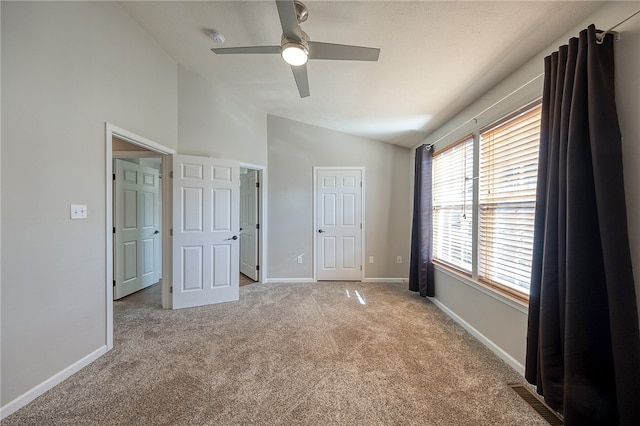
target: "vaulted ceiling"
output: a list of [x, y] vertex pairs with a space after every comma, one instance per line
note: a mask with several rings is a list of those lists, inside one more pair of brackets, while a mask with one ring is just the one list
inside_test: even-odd
[[[135, 1], [121, 3], [134, 19], [180, 64], [267, 113], [360, 136], [408, 147], [415, 145], [429, 133], [472, 102], [601, 6], [602, 2], [579, 1], [305, 1], [310, 17], [300, 26], [316, 41], [381, 48], [379, 62], [310, 60], [308, 69], [311, 97], [300, 99], [290, 67], [277, 55], [214, 55], [210, 48], [261, 45], [279, 45], [282, 32], [275, 1], [161, 1], [157, 2]], [[226, 37], [224, 45], [216, 45], [208, 35], [209, 29], [216, 29]]]

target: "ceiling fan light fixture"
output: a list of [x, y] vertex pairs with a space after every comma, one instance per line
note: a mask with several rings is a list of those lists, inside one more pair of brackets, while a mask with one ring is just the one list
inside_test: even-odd
[[283, 44], [281, 48], [281, 55], [285, 62], [292, 66], [301, 66], [307, 63], [309, 55], [308, 49], [302, 43], [294, 42], [289, 41]]

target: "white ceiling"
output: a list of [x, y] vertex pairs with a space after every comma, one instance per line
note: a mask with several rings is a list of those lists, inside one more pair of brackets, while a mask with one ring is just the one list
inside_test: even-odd
[[[381, 49], [379, 62], [323, 61], [314, 59], [308, 63], [311, 97], [300, 99], [291, 70], [278, 55], [214, 55], [210, 48], [260, 45], [280, 45], [281, 29], [275, 1], [199, 1], [121, 2], [126, 10], [177, 62], [268, 113], [319, 126], [407, 147], [416, 145], [429, 133], [472, 102], [598, 8], [602, 2], [584, 1], [444, 1], [310, 1], [305, 1], [309, 11], [309, 20], [301, 25], [313, 41], [376, 47]], [[227, 38], [223, 46], [217, 45], [207, 36], [208, 29], [217, 29]]]

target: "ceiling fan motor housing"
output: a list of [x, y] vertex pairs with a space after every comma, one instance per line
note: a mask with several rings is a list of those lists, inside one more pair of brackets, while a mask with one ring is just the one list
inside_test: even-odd
[[298, 40], [297, 38], [286, 37], [283, 33], [281, 40], [281, 47], [284, 48], [286, 44], [294, 44], [302, 46], [308, 53], [309, 45], [309, 37], [307, 33], [301, 30], [300, 31], [302, 37]]
[[306, 6], [299, 0], [294, 0], [294, 4], [297, 20], [299, 24], [305, 22], [308, 18], [308, 10]]

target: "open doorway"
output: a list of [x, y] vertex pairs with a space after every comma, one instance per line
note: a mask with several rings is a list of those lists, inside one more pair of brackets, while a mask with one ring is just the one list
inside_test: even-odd
[[239, 259], [240, 263], [239, 268], [240, 273], [239, 284], [241, 286], [253, 284], [261, 281], [260, 261], [261, 257], [262, 233], [261, 225], [262, 209], [262, 170], [251, 166], [241, 166], [240, 171], [240, 254]]
[[[128, 131], [106, 123], [105, 130], [106, 160], [105, 168], [106, 210], [105, 230], [106, 236], [106, 272], [105, 276], [106, 304], [105, 316], [107, 350], [113, 349], [113, 264], [113, 179], [114, 137], [134, 146], [134, 151], [145, 151], [137, 154], [127, 151], [126, 155], [142, 158], [159, 158], [161, 162], [160, 172], [165, 178], [161, 180], [162, 193], [161, 226], [160, 232], [166, 238], [162, 238], [162, 279], [160, 285], [162, 309], [175, 309], [219, 302], [213, 301], [182, 304], [176, 304], [176, 292], [173, 287], [178, 281], [181, 289], [190, 286], [193, 277], [199, 278], [199, 274], [183, 274], [184, 270], [180, 269], [179, 257], [174, 256], [175, 246], [184, 242], [176, 241], [176, 234], [173, 230], [174, 221], [181, 223], [180, 211], [194, 212], [194, 210], [181, 208], [172, 194], [182, 192], [175, 185], [184, 187], [184, 180], [197, 170], [208, 170], [214, 174], [216, 182], [226, 176], [235, 176], [232, 183], [238, 192], [230, 198], [237, 200], [236, 209], [231, 215], [215, 214], [210, 217], [223, 218], [234, 218], [235, 225], [231, 231], [238, 232], [239, 200], [239, 167], [257, 171], [258, 185], [258, 202], [257, 245], [258, 253], [256, 266], [257, 276], [256, 282], [262, 282], [267, 275], [266, 268], [267, 248], [265, 243], [267, 202], [264, 189], [268, 180], [265, 166], [238, 163], [234, 161], [182, 155], [177, 155], [176, 151]], [[234, 265], [232, 276], [233, 281], [238, 279], [239, 271]], [[175, 167], [183, 171], [177, 177], [172, 174]], [[233, 256], [235, 264], [239, 266], [239, 252]], [[230, 286], [238, 288], [237, 281]], [[225, 274], [217, 274], [218, 279]], [[237, 240], [232, 237], [224, 240]], [[194, 271], [191, 264], [189, 271]], [[186, 219], [193, 219], [192, 215]]]
[[[155, 158], [160, 160], [160, 173], [166, 177], [170, 169], [170, 156], [176, 153], [174, 150], [109, 123], [105, 123], [105, 151], [106, 155], [105, 170], [106, 215], [105, 226], [106, 255], [105, 266], [105, 294], [106, 304], [105, 308], [106, 342], [107, 350], [111, 350], [113, 346], [113, 282], [114, 278], [113, 231], [113, 166], [114, 154], [122, 153], [122, 150], [114, 150], [114, 140], [123, 141], [130, 145], [128, 150], [124, 149], [126, 156], [142, 158]], [[165, 236], [169, 234], [171, 223], [171, 213], [170, 206], [171, 192], [166, 178], [161, 183], [161, 195], [163, 202], [161, 206], [161, 228], [157, 231]], [[161, 275], [166, 280], [170, 280], [171, 274], [171, 249], [168, 238], [162, 238], [161, 243], [161, 259], [166, 259], [161, 264]], [[162, 308], [170, 308], [169, 284], [161, 281], [158, 285], [160, 287]]]
[[162, 215], [162, 155], [126, 141], [114, 136], [112, 142], [113, 170], [112, 214], [113, 226], [113, 300], [131, 299], [132, 295], [143, 292], [143, 294], [135, 296], [139, 303], [161, 306], [162, 255], [161, 251], [163, 235], [161, 231]]

